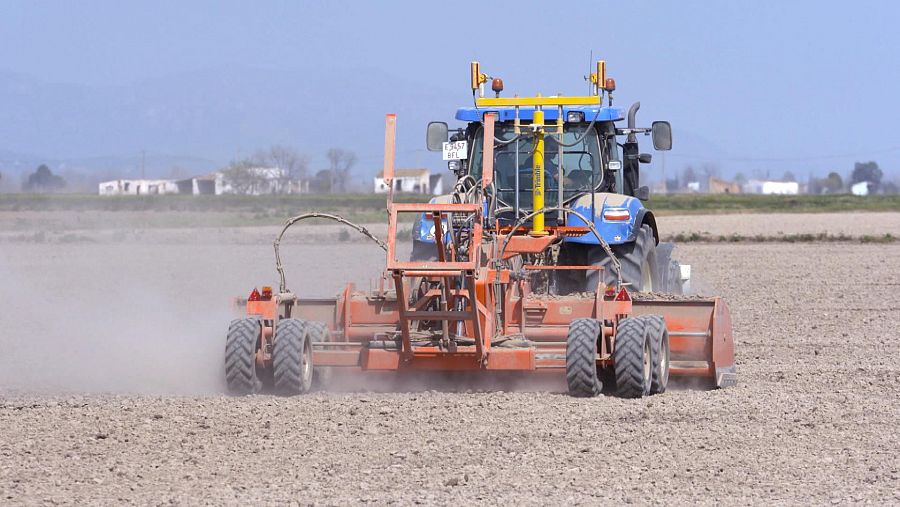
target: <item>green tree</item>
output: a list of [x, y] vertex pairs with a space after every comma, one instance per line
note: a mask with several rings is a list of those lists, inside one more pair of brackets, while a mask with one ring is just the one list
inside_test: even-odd
[[873, 192], [877, 192], [883, 176], [883, 173], [876, 162], [872, 161], [863, 163], [856, 162], [850, 178], [850, 185], [851, 185], [861, 182], [870, 182], [870, 188]]
[[815, 194], [833, 194], [840, 193], [844, 188], [842, 177], [837, 172], [830, 172], [826, 178], [811, 178], [809, 192]]
[[28, 178], [23, 184], [23, 190], [27, 192], [34, 192], [38, 193], [53, 192], [60, 190], [66, 186], [66, 182], [60, 175], [54, 175], [50, 169], [43, 164], [38, 167], [34, 173], [30, 174]]
[[227, 168], [222, 171], [224, 179], [230, 186], [234, 193], [248, 195], [263, 193], [264, 187], [266, 183], [266, 178], [259, 170], [259, 164], [250, 159], [232, 161]]

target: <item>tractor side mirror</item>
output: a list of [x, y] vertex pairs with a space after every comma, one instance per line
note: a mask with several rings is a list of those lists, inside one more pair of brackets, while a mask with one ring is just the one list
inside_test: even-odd
[[653, 144], [655, 149], [661, 151], [667, 151], [672, 149], [672, 136], [670, 123], [666, 121], [654, 121], [651, 126], [651, 132]]
[[638, 157], [639, 163], [646, 164], [647, 164], [651, 163], [652, 159], [652, 154], [648, 153], [642, 153], [638, 155]]
[[448, 124], [445, 122], [429, 122], [427, 126], [426, 141], [426, 146], [429, 151], [441, 152], [443, 149], [443, 143], [448, 142]]
[[648, 186], [641, 186], [636, 190], [635, 197], [642, 201], [648, 200], [650, 196], [650, 190]]

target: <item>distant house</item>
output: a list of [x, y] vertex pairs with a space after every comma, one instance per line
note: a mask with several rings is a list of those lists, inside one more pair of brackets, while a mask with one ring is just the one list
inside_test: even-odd
[[851, 185], [851, 194], [858, 196], [865, 196], [869, 195], [870, 191], [870, 182], [864, 181]]
[[109, 196], [118, 195], [154, 195], [175, 194], [179, 193], [179, 188], [174, 180], [125, 179], [118, 179], [99, 183], [99, 195]]
[[309, 180], [293, 181], [288, 178], [286, 172], [277, 168], [246, 168], [236, 172], [217, 172], [176, 180], [118, 180], [106, 181], [99, 184], [99, 194], [108, 196], [115, 195], [165, 195], [169, 194], [192, 195], [214, 195], [231, 194], [252, 195], [309, 193]]
[[222, 173], [222, 188], [221, 193], [228, 194], [257, 195], [291, 193], [292, 186], [286, 171], [277, 167], [250, 167], [230, 170]]
[[742, 188], [745, 193], [770, 195], [797, 195], [799, 192], [799, 183], [792, 181], [777, 181], [749, 180]]
[[712, 194], [732, 194], [741, 193], [741, 188], [738, 183], [731, 181], [724, 180], [710, 176], [708, 179], [708, 192]]
[[221, 173], [211, 173], [207, 175], [197, 176], [174, 181], [179, 189], [178, 193], [184, 195], [219, 195], [222, 193], [223, 181]]
[[[430, 170], [426, 169], [397, 169], [394, 176], [393, 183], [395, 192], [430, 194], [432, 193]], [[382, 171], [374, 179], [374, 193], [387, 193], [389, 189], [385, 182]]]

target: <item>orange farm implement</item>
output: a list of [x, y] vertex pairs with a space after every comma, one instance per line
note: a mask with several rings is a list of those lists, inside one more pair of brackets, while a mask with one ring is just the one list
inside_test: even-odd
[[[231, 322], [227, 336], [225, 373], [229, 391], [238, 394], [256, 393], [266, 382], [279, 393], [290, 395], [305, 393], [319, 380], [327, 388], [326, 374], [333, 377], [345, 372], [469, 372], [472, 376], [500, 372], [564, 376], [571, 396], [595, 396], [602, 392], [631, 399], [665, 391], [670, 379], [689, 378], [695, 386], [724, 387], [736, 383], [731, 320], [727, 304], [719, 297], [680, 296], [632, 291], [625, 283], [607, 283], [608, 277], [598, 276], [596, 290], [549, 291], [547, 281], [554, 272], [619, 269], [618, 264], [562, 264], [545, 255], [566, 238], [593, 234], [609, 250], [590, 220], [581, 216], [584, 226], [543, 224], [543, 213], [578, 213], [570, 209], [546, 207], [524, 213], [512, 223], [496, 220], [493, 201], [495, 128], [497, 114], [485, 108], [480, 175], [465, 199], [418, 204], [393, 202], [392, 190], [387, 195], [388, 237], [383, 242], [363, 228], [332, 215], [313, 213], [289, 219], [275, 243], [279, 290], [255, 289], [243, 304], [245, 315]], [[386, 265], [377, 289], [361, 293], [351, 283], [337, 297], [325, 299], [306, 298], [288, 290], [278, 248], [284, 233], [295, 222], [311, 217], [335, 219], [359, 230], [386, 251]], [[397, 235], [401, 214], [423, 215], [433, 230], [435, 254], [427, 260], [399, 259]], [[384, 177], [387, 188], [394, 189], [396, 115], [386, 115]], [[576, 103], [573, 97], [546, 97], [522, 101], [536, 109]], [[507, 99], [510, 107], [521, 107], [512, 99]], [[543, 142], [535, 142], [533, 150], [541, 149]]]

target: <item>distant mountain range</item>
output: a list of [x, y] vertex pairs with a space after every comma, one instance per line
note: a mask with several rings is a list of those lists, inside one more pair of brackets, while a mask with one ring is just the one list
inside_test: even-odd
[[[376, 173], [380, 167], [383, 148], [383, 119], [386, 112], [398, 113], [398, 163], [405, 164], [423, 163], [424, 129], [426, 121], [451, 116], [456, 100], [466, 100], [466, 94], [454, 93], [375, 69], [357, 69], [327, 74], [316, 71], [282, 71], [248, 68], [220, 68], [162, 77], [129, 85], [100, 87], [42, 82], [19, 74], [0, 72], [0, 172], [19, 172], [32, 169], [40, 163], [70, 170], [140, 172], [142, 150], [146, 152], [144, 163], [148, 175], [168, 174], [174, 167], [190, 171], [208, 171], [273, 144], [289, 145], [311, 157], [313, 170], [324, 164], [324, 152], [331, 147], [341, 147], [358, 153], [358, 174]], [[426, 160], [438, 166], [441, 158], [432, 156]]]
[[[383, 153], [383, 129], [385, 112], [398, 113], [398, 166], [446, 170], [439, 155], [424, 151], [424, 128], [429, 120], [451, 121], [456, 108], [471, 103], [466, 82], [437, 86], [379, 69], [334, 70], [326, 74], [319, 70], [278, 70], [243, 68], [218, 68], [165, 76], [128, 85], [102, 86], [50, 83], [18, 74], [0, 71], [0, 171], [8, 176], [1, 186], [11, 190], [22, 176], [44, 162], [56, 172], [77, 176], [90, 189], [97, 179], [140, 176], [142, 164], [147, 177], [183, 176], [207, 173], [274, 144], [288, 145], [309, 156], [311, 173], [328, 166], [323, 154], [333, 146], [355, 151], [358, 159], [353, 178], [361, 185], [381, 169]], [[681, 130], [673, 118], [675, 149], [666, 164], [669, 178], [678, 173], [685, 161], [677, 152], [712, 155], [722, 151], [702, 136]], [[662, 156], [656, 153], [653, 166], [644, 168], [648, 179], [661, 178]], [[644, 151], [650, 151], [649, 138], [642, 142]]]

